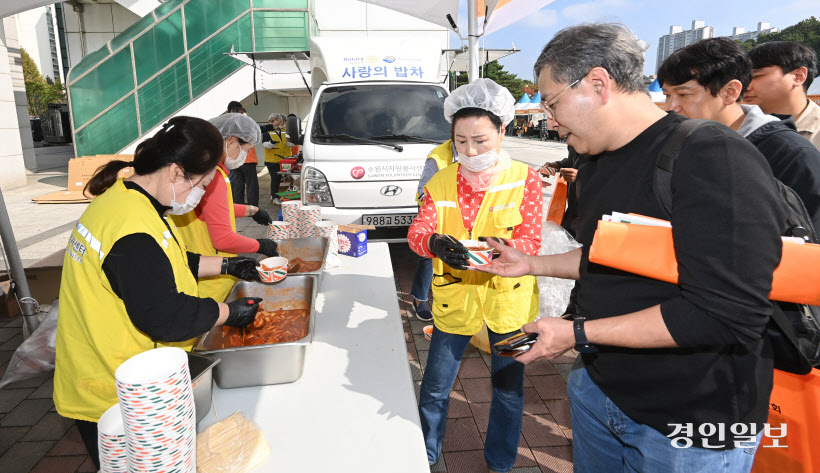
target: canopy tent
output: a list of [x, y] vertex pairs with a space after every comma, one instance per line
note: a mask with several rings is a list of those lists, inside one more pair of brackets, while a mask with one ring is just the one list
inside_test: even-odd
[[487, 35], [512, 24], [526, 17], [543, 8], [555, 0], [477, 0], [477, 11], [479, 24], [484, 24], [482, 35]]
[[531, 99], [527, 93], [524, 93], [521, 98], [517, 103], [518, 104], [526, 104], [531, 102]]
[[657, 78], [649, 85], [648, 90], [651, 92], [660, 92], [663, 90], [662, 89]]
[[650, 91], [648, 92], [650, 96], [650, 97], [654, 103], [664, 103], [666, 102], [666, 98], [664, 94], [662, 92], [658, 91]]
[[[512, 49], [479, 49], [478, 58], [479, 56], [479, 67], [506, 56], [519, 52], [520, 50], [514, 48]], [[455, 53], [455, 55], [452, 59], [451, 71], [455, 71], [464, 72], [468, 71], [468, 54], [467, 50], [449, 50]]]
[[815, 79], [812, 83], [807, 92], [807, 95], [816, 95], [820, 96], [820, 78], [815, 78]]
[[380, 6], [409, 15], [410, 16], [442, 26], [448, 29], [452, 29], [452, 25], [446, 16], [450, 15], [453, 20], [453, 24], [457, 24], [458, 20], [458, 10], [460, 0], [415, 0], [411, 2], [404, 0], [360, 0], [360, 1]]

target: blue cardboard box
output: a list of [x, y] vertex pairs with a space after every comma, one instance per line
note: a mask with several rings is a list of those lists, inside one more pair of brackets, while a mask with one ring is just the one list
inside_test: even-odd
[[339, 245], [339, 254], [348, 256], [357, 257], [364, 256], [367, 252], [367, 230], [347, 227], [343, 225], [339, 225], [338, 235]]

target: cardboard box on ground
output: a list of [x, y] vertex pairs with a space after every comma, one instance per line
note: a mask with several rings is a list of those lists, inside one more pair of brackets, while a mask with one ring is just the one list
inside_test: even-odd
[[[25, 275], [33, 298], [40, 304], [51, 304], [58, 298], [65, 250], [60, 250], [40, 260], [24, 269]], [[0, 318], [10, 318], [22, 314], [15, 295], [10, 293], [9, 274], [4, 272], [0, 278]]]
[[[90, 179], [97, 171], [101, 167], [113, 160], [132, 161], [134, 156], [127, 154], [119, 155], [100, 155], [83, 157], [70, 159], [68, 163], [68, 188], [64, 191], [58, 191], [31, 199], [37, 203], [86, 203], [91, 201], [92, 197], [83, 194], [83, 189]], [[118, 175], [121, 178], [133, 176], [133, 168], [128, 167], [120, 171]]]

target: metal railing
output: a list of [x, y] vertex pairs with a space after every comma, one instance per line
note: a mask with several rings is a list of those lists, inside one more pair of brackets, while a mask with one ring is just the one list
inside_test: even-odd
[[224, 54], [232, 50], [260, 52], [293, 51], [308, 51], [309, 38], [316, 28], [312, 0], [170, 0], [109, 41], [103, 48], [88, 55], [69, 72], [67, 86], [77, 156], [118, 153], [241, 68], [243, 63]]

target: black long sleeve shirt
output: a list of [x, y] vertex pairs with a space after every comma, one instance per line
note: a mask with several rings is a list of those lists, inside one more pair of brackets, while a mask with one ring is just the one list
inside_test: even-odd
[[[655, 197], [653, 181], [657, 156], [669, 134], [683, 118], [671, 113], [620, 149], [592, 157], [579, 173], [579, 240], [583, 245], [578, 299], [579, 313], [590, 319], [612, 317], [660, 305], [662, 317], [678, 348], [664, 349], [633, 349], [603, 346], [598, 354], [583, 355], [583, 361], [595, 383], [631, 418], [669, 435], [674, 429], [668, 424], [694, 423], [696, 439], [699, 424], [724, 422], [729, 440], [731, 423], [765, 423], [774, 367], [763, 334], [772, 310], [768, 300], [774, 268], [779, 264], [782, 246], [780, 234], [785, 218], [769, 165], [752, 144], [729, 128], [718, 124], [701, 128], [687, 139], [679, 154], [671, 182], [673, 216], [666, 215]], [[589, 250], [599, 218], [614, 211], [635, 213], [671, 220], [679, 274], [679, 284], [669, 284], [589, 262]]]
[[[217, 321], [219, 314], [218, 303], [212, 299], [191, 296], [178, 291], [170, 260], [153, 237], [144, 233], [135, 233], [119, 239], [105, 257], [102, 268], [115, 294], [122, 299], [131, 322], [141, 331], [156, 341], [175, 342], [191, 339], [209, 330]], [[126, 188], [139, 191], [149, 199], [161, 218], [168, 209], [136, 184], [125, 180]], [[198, 273], [200, 255], [188, 252], [188, 263], [195, 278]]]

